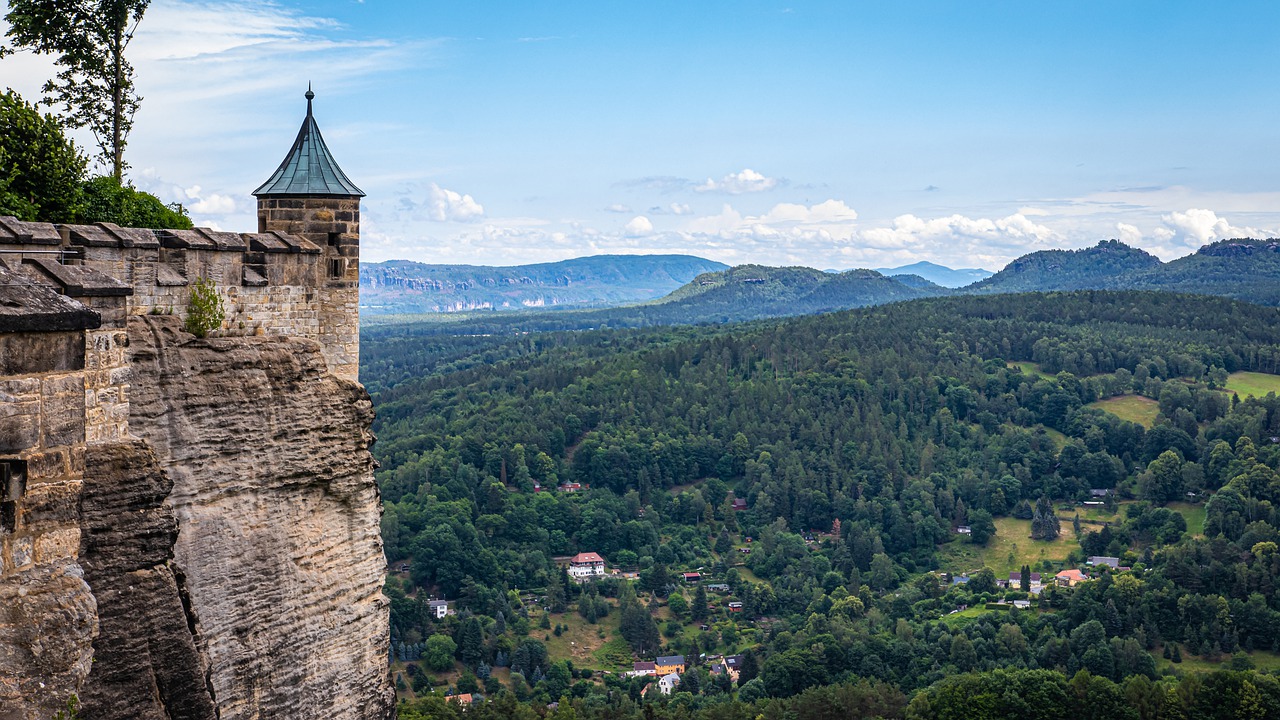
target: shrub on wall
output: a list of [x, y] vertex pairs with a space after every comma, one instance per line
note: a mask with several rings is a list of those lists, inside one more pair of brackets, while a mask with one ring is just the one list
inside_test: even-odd
[[212, 331], [220, 328], [225, 318], [225, 312], [222, 301], [213, 282], [204, 278], [197, 278], [191, 286], [190, 296], [185, 323], [186, 330], [197, 337], [204, 338]]

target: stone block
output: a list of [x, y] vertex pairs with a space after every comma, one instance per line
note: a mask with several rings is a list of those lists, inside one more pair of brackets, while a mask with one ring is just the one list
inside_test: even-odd
[[21, 375], [82, 369], [85, 361], [84, 334], [81, 330], [66, 332], [0, 333], [0, 376]]
[[46, 447], [80, 444], [84, 442], [85, 400], [83, 385], [81, 389], [73, 394], [62, 394], [46, 396], [42, 399], [42, 443]]
[[69, 474], [69, 453], [67, 448], [56, 448], [31, 454], [26, 457], [28, 483], [34, 485], [41, 481], [63, 478]]
[[29, 484], [21, 502], [24, 509], [22, 526], [29, 529], [41, 530], [57, 526], [72, 525], [78, 523], [78, 508], [80, 481]]
[[36, 537], [34, 543], [34, 562], [38, 564], [46, 564], [60, 559], [74, 558], [78, 555], [81, 533], [78, 528], [72, 527], [45, 532]]
[[37, 400], [22, 402], [0, 402], [0, 452], [16, 452], [37, 447], [40, 441], [39, 404]]

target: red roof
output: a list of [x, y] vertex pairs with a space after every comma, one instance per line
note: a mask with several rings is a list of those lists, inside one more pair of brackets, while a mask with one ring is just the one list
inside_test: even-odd
[[586, 553], [579, 553], [569, 560], [571, 564], [580, 564], [603, 563], [606, 561], [598, 554], [593, 552], [588, 552]]

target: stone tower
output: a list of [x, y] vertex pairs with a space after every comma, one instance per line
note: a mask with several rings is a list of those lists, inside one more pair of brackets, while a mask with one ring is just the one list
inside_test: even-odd
[[317, 269], [319, 300], [319, 337], [330, 371], [338, 377], [358, 381], [359, 345], [359, 244], [360, 198], [365, 195], [342, 171], [326, 146], [313, 116], [312, 101], [315, 96], [310, 87], [306, 93], [307, 113], [292, 148], [272, 176], [252, 193], [258, 200], [258, 229], [260, 233], [281, 232], [304, 237], [323, 248]]

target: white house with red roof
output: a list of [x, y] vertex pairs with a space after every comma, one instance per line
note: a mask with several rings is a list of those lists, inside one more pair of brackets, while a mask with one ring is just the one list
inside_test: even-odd
[[604, 576], [606, 571], [604, 558], [595, 552], [585, 552], [576, 555], [569, 560], [568, 575], [579, 582], [584, 582], [596, 576]]

